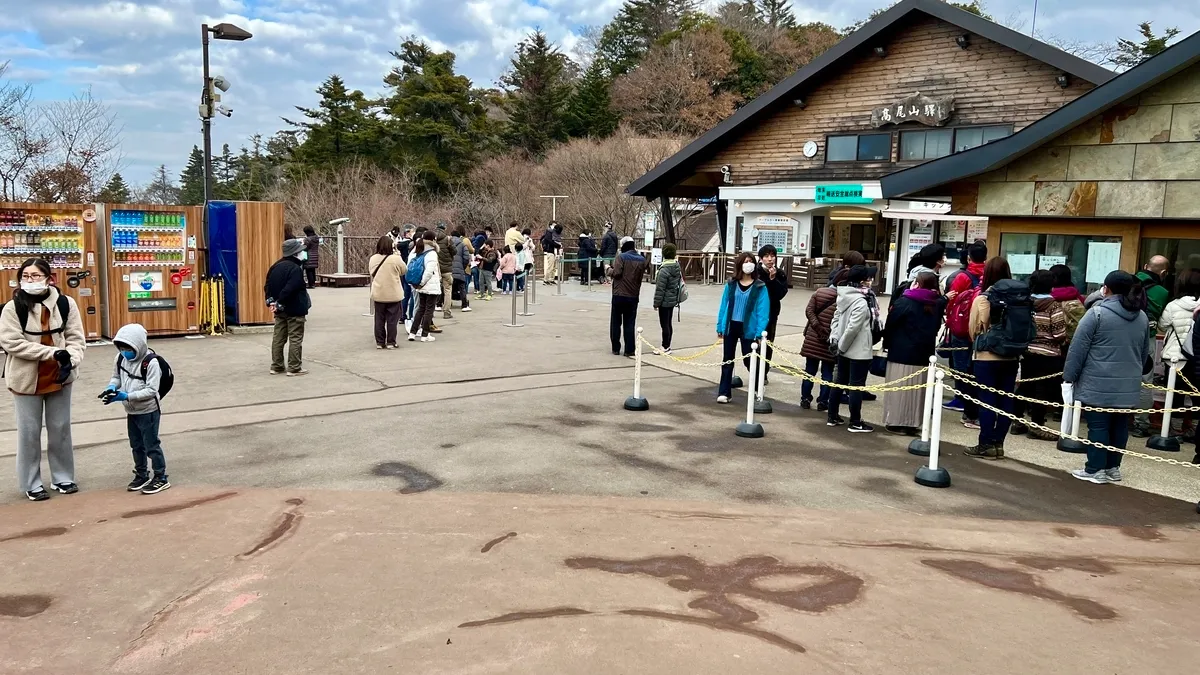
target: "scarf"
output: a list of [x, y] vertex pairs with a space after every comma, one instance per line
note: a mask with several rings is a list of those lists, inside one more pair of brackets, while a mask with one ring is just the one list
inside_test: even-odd
[[1050, 296], [1054, 299], [1060, 302], [1075, 300], [1080, 300], [1081, 297], [1077, 289], [1073, 286], [1068, 286], [1066, 287], [1060, 287], [1052, 288]]
[[925, 304], [931, 304], [935, 302], [940, 298], [940, 294], [935, 290], [919, 288], [910, 288], [903, 291], [903, 296], [918, 302]]

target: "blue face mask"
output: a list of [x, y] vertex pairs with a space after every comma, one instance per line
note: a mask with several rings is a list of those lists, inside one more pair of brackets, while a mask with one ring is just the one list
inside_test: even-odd
[[120, 353], [125, 360], [131, 361], [135, 360], [137, 355], [135, 351], [126, 351], [122, 350]]

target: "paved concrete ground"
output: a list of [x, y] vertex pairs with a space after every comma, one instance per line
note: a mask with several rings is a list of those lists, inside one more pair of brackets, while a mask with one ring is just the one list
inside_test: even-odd
[[[361, 290], [317, 290], [306, 345], [307, 378], [267, 375], [269, 334], [152, 342], [178, 373], [176, 388], [164, 403], [163, 438], [174, 489], [152, 498], [120, 491], [130, 474], [123, 413], [92, 398], [104, 387], [115, 349], [90, 349], [74, 398], [76, 460], [83, 493], [32, 505], [10, 488], [0, 498], [0, 631], [6, 635], [0, 673], [52, 668], [85, 672], [327, 672], [347, 665], [361, 672], [771, 672], [798, 666], [814, 672], [1013, 672], [1095, 670], [1098, 644], [1111, 672], [1189, 672], [1200, 653], [1185, 608], [1196, 604], [1197, 523], [1195, 470], [1129, 460], [1126, 486], [1096, 486], [1073, 480], [1055, 465], [1070, 460], [1046, 445], [1014, 443], [1005, 463], [978, 462], [947, 449], [954, 487], [935, 491], [912, 483], [921, 460], [903, 452], [908, 440], [879, 433], [865, 438], [825, 428], [820, 415], [795, 409], [797, 383], [774, 377], [768, 393], [779, 397], [763, 440], [736, 439], [731, 432], [745, 405], [715, 406], [711, 372], [650, 359], [644, 389], [652, 411], [630, 414], [619, 408], [630, 387], [631, 361], [607, 353], [607, 290], [570, 287], [562, 298], [543, 287], [524, 329], [503, 328], [509, 306], [498, 299], [448, 321], [436, 344], [405, 343], [396, 351], [375, 351]], [[696, 287], [677, 330], [676, 345], [710, 345], [717, 289]], [[805, 296], [796, 291], [785, 306], [784, 333], [799, 333]], [[12, 411], [0, 409], [0, 457], [11, 467]], [[967, 441], [966, 431], [946, 425], [949, 442]], [[648, 332], [657, 333], [656, 320], [644, 310]]]

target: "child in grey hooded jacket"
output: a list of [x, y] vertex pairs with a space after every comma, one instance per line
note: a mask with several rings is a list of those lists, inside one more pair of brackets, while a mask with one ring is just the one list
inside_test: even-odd
[[[144, 494], [154, 494], [169, 488], [164, 457], [159, 438], [161, 412], [159, 404], [159, 391], [162, 375], [162, 370], [157, 359], [153, 358], [147, 344], [147, 331], [141, 324], [133, 323], [119, 328], [113, 340], [119, 352], [115, 360], [113, 376], [106, 390], [100, 396], [106, 405], [118, 400], [124, 404], [127, 415], [127, 428], [134, 461], [134, 478], [126, 488], [131, 492], [140, 491]], [[148, 463], [153, 472], [152, 478], [148, 470]]]

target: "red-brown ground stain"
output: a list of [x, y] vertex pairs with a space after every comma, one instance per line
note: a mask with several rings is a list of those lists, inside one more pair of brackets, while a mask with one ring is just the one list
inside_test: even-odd
[[737, 633], [757, 638], [797, 653], [803, 653], [807, 651], [805, 647], [778, 634], [763, 630], [752, 628], [744, 624], [733, 623], [717, 618], [712, 618], [654, 610], [640, 609], [621, 610], [624, 615], [654, 618], [704, 626], [713, 629]]
[[132, 511], [124, 513], [121, 517], [125, 519], [169, 513], [223, 500], [236, 496], [238, 494], [235, 490], [221, 493], [174, 504], [146, 509]]
[[285, 501], [293, 507], [283, 513], [275, 527], [265, 537], [249, 550], [239, 555], [238, 558], [247, 558], [255, 555], [274, 545], [283, 538], [291, 534], [299, 524], [303, 517], [299, 509], [305, 500], [298, 498], [293, 498]]
[[1145, 541], [1164, 541], [1167, 539], [1158, 528], [1153, 526], [1128, 526], [1119, 528], [1120, 532], [1128, 537]]
[[467, 622], [459, 625], [458, 628], [467, 628], [498, 624], [510, 623], [528, 620], [554, 618], [568, 616], [579, 616], [593, 614], [590, 611], [572, 607], [558, 607], [543, 610], [523, 611], [506, 614], [489, 619]]
[[517, 537], [517, 532], [510, 532], [504, 535], [487, 542], [481, 549], [480, 553], [487, 553], [501, 543], [509, 539]]
[[0, 538], [0, 543], [10, 541], [24, 539], [45, 538], [64, 535], [68, 532], [68, 528], [64, 527], [49, 527], [31, 530]]
[[1067, 595], [1043, 586], [1038, 578], [1030, 573], [1018, 570], [999, 568], [974, 560], [947, 560], [928, 559], [920, 561], [925, 565], [940, 570], [958, 578], [990, 588], [1041, 598], [1060, 604], [1075, 613], [1085, 618], [1097, 620], [1110, 620], [1117, 617], [1115, 610], [1089, 599]]
[[1065, 569], [1070, 569], [1100, 575], [1115, 573], [1115, 568], [1106, 562], [1094, 558], [1076, 557], [1060, 557], [1026, 556], [1013, 558], [1013, 562], [1023, 566], [1045, 571], [1051, 571]]
[[1066, 538], [1077, 538], [1081, 535], [1075, 529], [1067, 527], [1057, 527], [1053, 530], [1056, 535]]
[[31, 594], [29, 595], [0, 595], [0, 616], [26, 618], [40, 614], [50, 607], [53, 601], [52, 597], [45, 595]]

